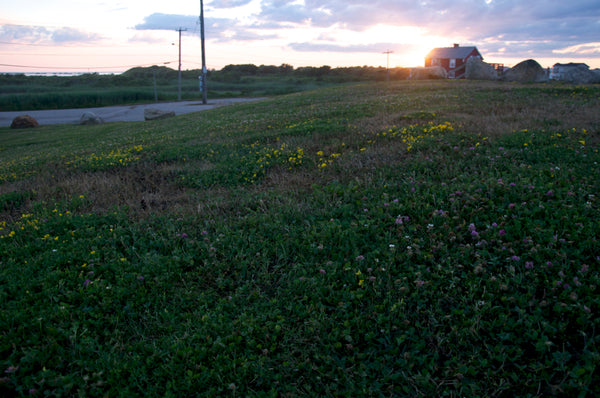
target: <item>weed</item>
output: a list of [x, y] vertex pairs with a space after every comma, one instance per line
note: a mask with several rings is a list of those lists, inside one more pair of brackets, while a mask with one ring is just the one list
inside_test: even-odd
[[[1, 171], [6, 177], [0, 186], [0, 331], [0, 390], [4, 395], [87, 396], [486, 396], [598, 396], [599, 266], [599, 176], [597, 87], [578, 88], [463, 82], [404, 82], [337, 87], [288, 96], [151, 123], [118, 123], [86, 128], [71, 126], [46, 127], [26, 137], [3, 128]], [[577, 119], [567, 116], [573, 100], [578, 102]]]

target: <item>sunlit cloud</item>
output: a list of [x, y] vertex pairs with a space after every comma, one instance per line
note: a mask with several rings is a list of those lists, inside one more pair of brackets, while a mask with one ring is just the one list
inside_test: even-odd
[[588, 55], [588, 56], [592, 55], [597, 56], [595, 55], [600, 55], [600, 42], [595, 42], [589, 43], [580, 44], [568, 47], [561, 49], [554, 50], [553, 52], [557, 54], [571, 54]]

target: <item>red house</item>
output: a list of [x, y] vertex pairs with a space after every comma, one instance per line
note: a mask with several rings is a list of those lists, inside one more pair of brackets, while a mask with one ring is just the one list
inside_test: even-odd
[[455, 79], [459, 79], [464, 78], [467, 59], [471, 57], [477, 57], [482, 60], [483, 58], [476, 47], [461, 47], [455, 43], [453, 47], [437, 48], [434, 49], [428, 53], [425, 59], [425, 67], [440, 66], [446, 70], [448, 74], [448, 78]]

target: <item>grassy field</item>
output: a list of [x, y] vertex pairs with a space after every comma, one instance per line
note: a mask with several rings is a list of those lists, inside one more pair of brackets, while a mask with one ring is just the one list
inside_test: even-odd
[[[0, 111], [83, 108], [161, 101], [176, 101], [179, 96], [178, 71], [169, 68], [153, 66], [144, 68], [134, 68], [117, 75], [86, 74], [73, 76], [35, 76], [0, 74]], [[212, 70], [208, 72], [207, 83], [207, 94], [208, 98], [259, 97], [288, 94], [352, 82], [379, 81], [386, 80], [386, 68], [369, 67], [331, 68], [327, 66], [294, 68], [290, 65], [272, 66], [246, 64], [242, 65], [229, 65], [218, 71]], [[203, 98], [199, 88], [200, 70], [182, 70], [181, 87], [181, 100], [198, 100]], [[409, 70], [404, 68], [391, 68], [390, 80], [406, 80]]]
[[533, 397], [538, 396], [591, 397], [600, 395], [600, 317], [600, 167], [600, 86], [528, 85], [473, 82], [434, 81], [360, 84], [282, 96], [255, 103], [231, 106], [157, 122], [113, 123], [96, 126], [45, 126], [21, 132], [0, 127], [0, 396], [178, 397], [213, 396]]

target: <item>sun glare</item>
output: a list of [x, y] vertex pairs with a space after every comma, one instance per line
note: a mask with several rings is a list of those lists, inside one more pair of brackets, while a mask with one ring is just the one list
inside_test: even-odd
[[450, 44], [446, 43], [448, 39], [434, 35], [425, 28], [410, 26], [396, 26], [379, 24], [373, 26], [362, 32], [344, 32], [339, 36], [347, 39], [350, 34], [356, 42], [365, 44], [378, 43], [376, 46], [381, 46], [386, 45], [386, 48], [378, 48], [374, 47], [374, 51], [394, 51], [390, 56], [390, 67], [402, 66], [407, 67], [424, 65], [424, 56], [433, 48]]

